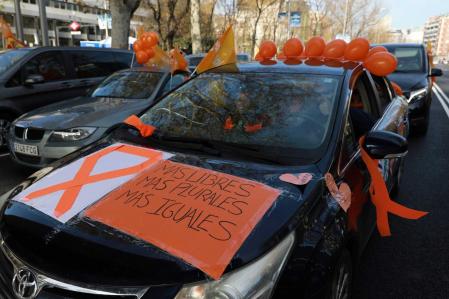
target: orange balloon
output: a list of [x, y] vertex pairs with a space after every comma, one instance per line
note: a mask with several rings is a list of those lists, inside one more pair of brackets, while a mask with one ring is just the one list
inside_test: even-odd
[[366, 69], [373, 74], [379, 76], [386, 76], [394, 72], [397, 66], [397, 60], [395, 56], [390, 53], [386, 52], [378, 52], [365, 59], [364, 63], [363, 63]]
[[153, 31], [154, 32], [148, 32], [148, 36], [151, 36], [155, 46], [156, 45], [157, 45], [159, 41], [159, 37], [158, 33], [157, 33]]
[[260, 54], [262, 58], [267, 59], [273, 58], [275, 54], [276, 56], [277, 48], [274, 42], [270, 41], [265, 41], [260, 44], [259, 54]]
[[368, 53], [367, 57], [368, 57], [376, 53], [381, 52], [388, 52], [388, 51], [385, 47], [381, 46], [377, 46], [372, 48], [371, 48]]
[[302, 43], [299, 39], [295, 38], [292, 38], [288, 40], [287, 41], [284, 45], [283, 49], [283, 53], [287, 58], [292, 57], [299, 57], [303, 51], [303, 47]]
[[146, 49], [150, 48], [157, 44], [157, 43], [152, 36], [146, 35], [148, 36], [143, 37], [141, 42], [142, 46]]
[[133, 43], [133, 49], [135, 53], [136, 51], [136, 53], [142, 50], [143, 50], [143, 48], [140, 41], [138, 40]]
[[321, 37], [313, 37], [306, 43], [305, 52], [306, 56], [311, 57], [317, 57], [322, 55], [325, 49], [326, 45], [325, 40]]
[[337, 59], [343, 57], [347, 46], [347, 44], [344, 40], [338, 39], [337, 39], [328, 43], [325, 48], [323, 54], [324, 57], [329, 58]]
[[255, 60], [258, 61], [262, 61], [263, 59], [263, 58], [259, 52], [255, 55]]
[[148, 56], [147, 52], [146, 52], [143, 50], [136, 52], [136, 59], [139, 64], [144, 64], [149, 60], [149, 56]]
[[403, 94], [402, 88], [396, 83], [392, 81], [390, 81], [393, 88], [396, 94], [402, 96]]
[[155, 53], [156, 52], [152, 49], [154, 48], [149, 47], [151, 48], [148, 48], [144, 50], [147, 55], [148, 55], [148, 59], [152, 59], [150, 58], [154, 57]]
[[347, 45], [347, 46], [345, 50], [344, 57], [347, 60], [360, 61], [364, 59], [367, 55], [369, 51], [370, 45], [368, 40], [364, 38], [357, 38], [353, 40]]

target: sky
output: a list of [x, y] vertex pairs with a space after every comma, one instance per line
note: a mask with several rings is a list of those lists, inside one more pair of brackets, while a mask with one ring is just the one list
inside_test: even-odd
[[382, 0], [386, 8], [387, 8], [392, 19], [392, 27], [396, 29], [405, 29], [423, 26], [428, 17], [443, 14], [449, 13], [449, 0]]

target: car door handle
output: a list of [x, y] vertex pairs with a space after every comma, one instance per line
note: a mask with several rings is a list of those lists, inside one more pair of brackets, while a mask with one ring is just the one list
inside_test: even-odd
[[73, 84], [69, 82], [62, 82], [61, 85], [62, 88], [69, 88], [73, 86]]

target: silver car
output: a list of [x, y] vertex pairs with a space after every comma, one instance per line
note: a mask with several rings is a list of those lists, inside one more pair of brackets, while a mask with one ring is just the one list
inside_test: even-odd
[[138, 113], [149, 106], [159, 96], [173, 89], [185, 81], [190, 74], [183, 72], [173, 74], [143, 67], [116, 72], [102, 82], [86, 97], [80, 97], [57, 103], [37, 109], [25, 114], [12, 123], [9, 131], [8, 146], [13, 160], [22, 165], [35, 168], [41, 168], [56, 160], [85, 146], [100, 139], [109, 128], [121, 122], [129, 116]]

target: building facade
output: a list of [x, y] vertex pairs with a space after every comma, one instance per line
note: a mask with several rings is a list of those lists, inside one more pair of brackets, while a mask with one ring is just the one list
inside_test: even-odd
[[427, 21], [424, 28], [424, 43], [431, 44], [434, 57], [438, 60], [443, 59], [449, 59], [449, 14], [437, 16], [430, 17]]
[[[108, 8], [108, 2], [103, 0], [88, 0], [84, 1], [76, 0], [46, 0], [46, 9], [49, 41], [51, 46], [78, 46], [81, 41], [97, 41], [105, 39], [111, 32], [111, 28], [99, 27], [99, 19], [103, 20], [110, 18], [110, 12]], [[20, 3], [24, 36], [24, 42], [30, 46], [38, 46], [42, 44], [38, 5], [37, 0], [21, 0]], [[7, 0], [5, 1], [0, 1], [1, 9], [0, 13], [11, 26], [14, 33], [16, 33], [15, 6], [13, 0]], [[149, 12], [138, 9], [131, 23], [131, 29], [136, 30], [138, 26], [143, 24], [141, 18], [147, 16]], [[72, 32], [69, 26], [73, 21], [78, 22], [81, 26], [78, 32]]]

